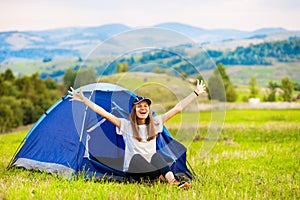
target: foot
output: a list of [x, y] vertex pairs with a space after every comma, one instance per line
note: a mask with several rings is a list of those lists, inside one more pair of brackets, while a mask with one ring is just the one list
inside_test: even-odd
[[175, 179], [174, 179], [172, 183], [173, 184], [177, 185], [178, 188], [185, 189], [189, 189], [191, 187], [191, 183], [184, 181], [182, 181], [180, 182]]

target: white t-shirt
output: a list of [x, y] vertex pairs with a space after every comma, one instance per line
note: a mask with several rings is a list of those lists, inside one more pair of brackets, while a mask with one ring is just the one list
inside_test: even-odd
[[[133, 136], [133, 132], [132, 127], [130, 121], [124, 118], [121, 118], [121, 121], [120, 128], [116, 127], [116, 130], [117, 134], [122, 135], [124, 139], [125, 145], [125, 154], [124, 161], [123, 170], [127, 172], [129, 165], [131, 159], [134, 154], [138, 154], [142, 155], [149, 163], [151, 160], [152, 156], [156, 151], [156, 140], [154, 139], [147, 141], [148, 136], [147, 131], [147, 125], [139, 125], [138, 124], [140, 137], [142, 138], [142, 141], [140, 142], [136, 139]], [[155, 117], [154, 118], [154, 125], [155, 131], [157, 134], [162, 132], [163, 128], [162, 118], [161, 116], [157, 116]]]

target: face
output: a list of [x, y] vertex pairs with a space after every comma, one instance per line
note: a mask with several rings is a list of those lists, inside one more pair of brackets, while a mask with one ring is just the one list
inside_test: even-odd
[[144, 101], [140, 102], [140, 103], [136, 105], [135, 109], [137, 117], [140, 119], [146, 119], [148, 117], [150, 108], [147, 102], [145, 101]]

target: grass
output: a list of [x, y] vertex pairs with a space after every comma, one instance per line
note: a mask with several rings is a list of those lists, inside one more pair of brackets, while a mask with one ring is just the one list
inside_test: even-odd
[[34, 61], [16, 62], [8, 64], [8, 67], [18, 75], [31, 75], [38, 72], [39, 74], [44, 73], [51, 73], [58, 70], [66, 70], [70, 68], [73, 68], [77, 63], [75, 59], [69, 59], [65, 60], [55, 60], [50, 62]]
[[[187, 191], [182, 191], [171, 185], [159, 182], [138, 184], [134, 183], [101, 182], [87, 181], [80, 177], [71, 181], [50, 174], [30, 171], [21, 169], [14, 169], [7, 171], [5, 169], [10, 159], [23, 138], [27, 131], [20, 131], [0, 136], [0, 199], [300, 199], [300, 142], [300, 114], [299, 110], [229, 110], [226, 114], [226, 118], [221, 135], [217, 141], [210, 141], [195, 137], [193, 142], [188, 147], [187, 158], [197, 175], [196, 179], [192, 181], [193, 187]], [[184, 117], [189, 119], [185, 122], [188, 126], [198, 124], [198, 113], [187, 112], [177, 116], [166, 124], [171, 130], [176, 131], [176, 126]], [[211, 112], [200, 112], [200, 131], [197, 136], [205, 135], [208, 128]], [[213, 149], [204, 157], [199, 157], [199, 153], [209, 142], [213, 142]]]
[[[248, 127], [252, 125], [258, 125], [256, 126], [265, 125], [276, 124], [280, 126], [287, 126], [290, 124], [300, 123], [300, 114], [299, 110], [287, 109], [285, 110], [226, 110], [226, 113], [224, 115], [224, 126], [232, 125], [235, 126], [244, 126]], [[203, 122], [206, 126], [210, 122], [211, 118], [211, 112], [199, 112], [201, 113], [193, 112], [184, 112], [177, 115], [168, 121], [166, 125], [171, 127], [182, 122], [183, 119], [185, 123], [196, 123], [194, 120], [199, 119], [200, 126]]]
[[256, 76], [257, 78], [258, 85], [261, 87], [267, 87], [269, 81], [274, 81], [278, 83], [280, 83], [281, 79], [287, 76], [294, 82], [295, 82], [299, 83], [300, 71], [300, 66], [299, 62], [290, 63], [286, 63], [274, 62], [272, 65], [268, 66], [258, 66], [254, 65], [248, 66], [239, 65], [229, 66], [225, 66], [227, 67], [226, 71], [228, 75], [229, 75], [232, 82], [237, 85], [248, 85], [251, 76]]

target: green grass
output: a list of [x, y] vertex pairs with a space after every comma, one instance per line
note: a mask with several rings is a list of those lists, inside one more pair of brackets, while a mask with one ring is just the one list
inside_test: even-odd
[[[171, 185], [157, 181], [151, 184], [143, 183], [127, 183], [86, 181], [82, 178], [69, 181], [54, 175], [20, 169], [14, 169], [7, 171], [5, 169], [16, 149], [25, 135], [27, 131], [16, 132], [0, 136], [0, 199], [300, 199], [300, 142], [300, 110], [230, 110], [226, 112], [226, 117], [223, 129], [217, 141], [210, 141], [201, 139], [205, 134], [208, 128], [211, 112], [200, 112], [200, 131], [194, 139], [193, 143], [188, 146], [187, 158], [197, 175], [192, 182], [193, 186], [189, 191], [182, 191]], [[177, 116], [166, 124], [174, 132], [182, 118], [188, 118], [185, 122], [189, 126], [198, 125], [198, 113], [189, 112]], [[215, 147], [204, 157], [199, 157], [200, 153], [204, 146], [210, 143]]]
[[[287, 126], [290, 124], [295, 124], [300, 122], [300, 111], [296, 109], [284, 109], [282, 110], [228, 110], [224, 111], [224, 126], [230, 125], [241, 126], [246, 126], [248, 127], [252, 125], [258, 125], [256, 126], [265, 125], [269, 125], [276, 124], [279, 126]], [[203, 122], [206, 126], [208, 122], [210, 123], [212, 112], [204, 111], [199, 112], [201, 113], [193, 112], [184, 112], [177, 115], [168, 121], [166, 125], [171, 127], [182, 122], [189, 123], [197, 123], [195, 120], [199, 119], [200, 126]]]
[[236, 85], [248, 85], [249, 81], [252, 76], [256, 76], [258, 85], [261, 87], [267, 87], [269, 81], [274, 81], [278, 83], [280, 83], [281, 79], [282, 79], [287, 76], [288, 77], [294, 82], [295, 82], [299, 83], [300, 71], [300, 63], [298, 62], [290, 63], [286, 63], [274, 62], [272, 65], [268, 66], [259, 66], [255, 65], [249, 66], [238, 65], [230, 66], [226, 66], [226, 71], [230, 78], [232, 82]]

